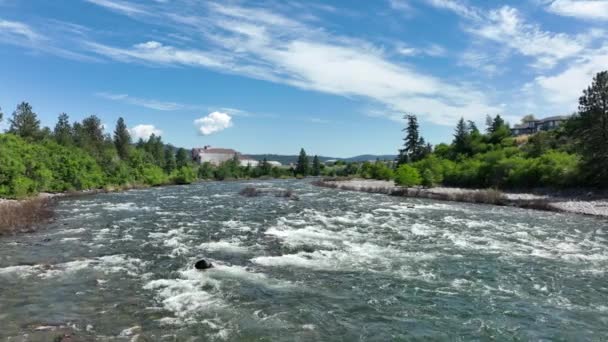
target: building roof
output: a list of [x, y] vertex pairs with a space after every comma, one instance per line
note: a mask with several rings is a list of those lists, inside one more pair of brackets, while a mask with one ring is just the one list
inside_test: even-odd
[[222, 148], [196, 148], [197, 152], [202, 153], [221, 154], [233, 154], [237, 153], [236, 151], [232, 149]]

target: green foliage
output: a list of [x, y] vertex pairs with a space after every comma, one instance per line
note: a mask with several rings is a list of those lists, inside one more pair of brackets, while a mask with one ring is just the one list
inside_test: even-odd
[[176, 164], [177, 168], [182, 168], [189, 164], [190, 159], [187, 150], [183, 148], [179, 148], [176, 154]]
[[426, 143], [423, 137], [420, 136], [418, 123], [416, 115], [407, 115], [403, 117], [407, 122], [407, 127], [402, 130], [406, 131], [406, 135], [404, 139], [404, 146], [399, 152], [397, 159], [397, 166], [405, 163], [414, 162], [422, 159], [427, 155], [432, 152], [432, 146]]
[[9, 120], [10, 124], [9, 132], [11, 133], [27, 139], [34, 139], [39, 138], [40, 134], [40, 122], [37, 118], [37, 115], [32, 111], [32, 107], [27, 102], [23, 102], [18, 105], [16, 109], [13, 113], [12, 118]]
[[409, 187], [422, 184], [422, 179], [418, 170], [412, 166], [404, 164], [397, 168], [395, 175], [395, 180], [396, 184], [403, 186]]
[[304, 149], [302, 148], [299, 155], [295, 170], [295, 175], [305, 176], [309, 175], [310, 171], [309, 159]]
[[58, 120], [53, 133], [54, 137], [58, 144], [65, 146], [71, 145], [73, 142], [73, 134], [72, 127], [69, 121], [69, 116], [65, 113], [59, 114]]
[[319, 176], [321, 173], [321, 164], [318, 156], [316, 154], [313, 159], [312, 168], [312, 175], [315, 176]]
[[188, 166], [181, 166], [183, 167], [176, 169], [172, 175], [172, 178], [175, 184], [188, 184], [192, 183], [196, 180], [197, 176], [197, 175], [192, 167]]
[[131, 137], [123, 118], [121, 117], [117, 120], [116, 127], [114, 133], [114, 139], [113, 141], [117, 152], [119, 157], [124, 160], [128, 159], [129, 155], [130, 148], [131, 142]]
[[576, 144], [582, 156], [583, 162], [584, 176], [591, 184], [601, 186], [608, 186], [608, 71], [604, 71], [597, 74], [594, 78], [591, 85], [583, 91], [583, 95], [579, 100], [579, 112], [571, 121], [568, 128], [570, 135], [576, 142]]
[[164, 155], [164, 160], [165, 164], [164, 166], [164, 170], [167, 174], [171, 174], [177, 167], [176, 157], [173, 151], [173, 148], [169, 146], [165, 148]]

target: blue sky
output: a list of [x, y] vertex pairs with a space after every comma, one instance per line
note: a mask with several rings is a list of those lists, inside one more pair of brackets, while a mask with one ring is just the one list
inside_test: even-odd
[[418, 115], [423, 136], [433, 143], [449, 141], [456, 122], [461, 116], [483, 125], [486, 114], [501, 114], [512, 122], [531, 112], [538, 116], [568, 114], [577, 108], [577, 99], [595, 73], [608, 68], [608, 0], [538, 0], [500, 1], [430, 0], [272, 1], [132, 0], [0, 0], [0, 105], [7, 117], [21, 100], [30, 102], [44, 125], [53, 126], [58, 114], [66, 111], [74, 121], [95, 113], [111, 130], [117, 118], [122, 115], [136, 138], [159, 132], [167, 142], [184, 147], [208, 145], [234, 148], [247, 153], [296, 154], [302, 146], [311, 154], [345, 157], [365, 153], [384, 154], [395, 153], [401, 143], [404, 112]]

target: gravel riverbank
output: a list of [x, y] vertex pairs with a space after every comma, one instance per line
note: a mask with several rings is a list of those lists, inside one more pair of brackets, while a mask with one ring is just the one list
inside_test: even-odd
[[608, 198], [596, 198], [592, 200], [577, 196], [552, 195], [548, 194], [517, 193], [501, 192], [495, 190], [440, 187], [428, 188], [406, 188], [398, 186], [392, 181], [357, 179], [349, 180], [324, 180], [315, 182], [316, 185], [345, 190], [384, 193], [397, 196], [416, 197], [443, 200], [516, 206], [520, 207], [588, 215], [603, 217], [608, 217]]

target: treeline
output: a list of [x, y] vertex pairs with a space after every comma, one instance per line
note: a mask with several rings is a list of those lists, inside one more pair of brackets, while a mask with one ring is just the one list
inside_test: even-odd
[[78, 122], [71, 123], [67, 114], [61, 113], [53, 130], [47, 127], [41, 127], [37, 116], [29, 103], [20, 103], [9, 120], [9, 128], [6, 134], [0, 134], [0, 197], [23, 197], [41, 192], [56, 192], [121, 187], [130, 187], [190, 182], [197, 176], [191, 165], [189, 152], [184, 149], [176, 149], [163, 143], [160, 137], [152, 136], [146, 141], [141, 140], [134, 145], [123, 118], [118, 119], [113, 134], [106, 134], [99, 118], [93, 115]]
[[487, 118], [484, 132], [480, 131], [473, 122], [461, 119], [456, 126], [451, 144], [439, 144], [433, 148], [420, 137], [416, 116], [406, 115], [407, 124], [404, 144], [394, 165], [379, 163], [373, 166], [375, 174], [364, 174], [367, 178], [388, 179], [393, 178], [399, 184], [407, 186], [421, 185], [428, 186], [442, 185], [478, 188], [488, 188], [577, 187], [581, 186], [608, 187], [608, 71], [597, 74], [579, 100], [579, 110], [557, 129], [539, 132], [528, 137], [512, 137], [508, 124], [499, 115]]
[[[264, 160], [256, 166], [242, 165], [237, 155], [217, 167], [206, 162], [201, 165], [193, 162], [189, 151], [183, 148], [176, 148], [163, 142], [161, 137], [153, 134], [146, 140], [140, 139], [134, 143], [123, 117], [119, 118], [112, 133], [106, 133], [100, 119], [93, 115], [71, 124], [68, 114], [61, 113], [54, 128], [41, 127], [38, 117], [28, 102], [19, 104], [8, 121], [9, 127], [5, 134], [0, 134], [0, 197], [21, 198], [43, 192], [60, 192], [99, 189], [115, 189], [172, 184], [188, 184], [198, 180], [221, 180], [266, 177], [275, 178], [301, 177], [320, 174], [321, 165], [316, 155], [311, 162], [302, 148], [297, 165], [290, 167], [276, 167]], [[0, 109], [0, 122], [4, 116]]]

